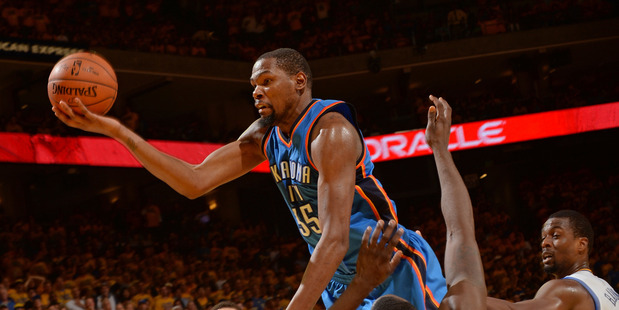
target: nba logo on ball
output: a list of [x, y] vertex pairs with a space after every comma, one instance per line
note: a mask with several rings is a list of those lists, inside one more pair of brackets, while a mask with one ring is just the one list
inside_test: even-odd
[[112, 106], [117, 96], [118, 85], [116, 75], [112, 66], [102, 57], [97, 54], [90, 52], [80, 52], [66, 56], [57, 62], [53, 68], [49, 76], [47, 89], [50, 101], [58, 103], [62, 100], [66, 102], [73, 108], [77, 108], [74, 98], [79, 98], [89, 111], [101, 115], [107, 113]]
[[75, 60], [72, 67], [71, 71], [71, 75], [75, 76], [79, 75], [79, 71], [81, 67], [82, 61], [80, 60]]

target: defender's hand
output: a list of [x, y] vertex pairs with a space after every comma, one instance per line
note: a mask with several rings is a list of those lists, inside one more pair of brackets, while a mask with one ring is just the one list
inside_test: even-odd
[[402, 228], [395, 231], [397, 226], [395, 221], [391, 220], [387, 226], [379, 239], [384, 226], [384, 222], [379, 220], [370, 239], [371, 227], [368, 227], [364, 233], [359, 253], [357, 264], [357, 275], [353, 281], [361, 282], [367, 287], [373, 288], [379, 285], [387, 279], [393, 272], [401, 260], [402, 254], [401, 250], [394, 253], [395, 248], [404, 232]]
[[434, 105], [429, 108], [428, 115], [428, 121], [425, 135], [427, 144], [435, 151], [438, 149], [444, 150], [448, 150], [451, 125], [451, 118], [452, 110], [448, 103], [442, 97], [438, 98], [432, 95], [428, 96]]

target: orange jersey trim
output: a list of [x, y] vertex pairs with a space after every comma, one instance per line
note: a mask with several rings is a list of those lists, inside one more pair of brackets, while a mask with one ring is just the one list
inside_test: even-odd
[[[317, 115], [317, 116], [312, 122], [309, 126], [306, 135], [305, 143], [305, 147], [306, 155], [311, 166], [316, 170], [318, 170], [313, 162], [313, 161], [309, 153], [309, 141], [311, 133], [311, 132], [316, 121], [323, 115], [324, 111], [332, 107], [337, 104], [344, 102], [342, 101], [337, 101], [323, 108]], [[306, 116], [304, 115], [303, 119]], [[299, 124], [301, 121], [300, 119]]]
[[372, 175], [370, 175], [369, 178], [371, 178], [377, 187], [383, 195], [389, 206], [389, 209], [392, 216], [396, 223], [399, 223], [399, 221], [392, 202], [389, 198], [382, 186], [380, 186], [376, 178]]
[[356, 191], [360, 194], [360, 195], [370, 206], [377, 220], [379, 220], [381, 219], [379, 214], [375, 206], [371, 200], [367, 196], [363, 191], [360, 186], [356, 185], [355, 186]]

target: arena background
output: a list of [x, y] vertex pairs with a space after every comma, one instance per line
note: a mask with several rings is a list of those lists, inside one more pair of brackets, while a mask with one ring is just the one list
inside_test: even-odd
[[[422, 17], [432, 13], [437, 21], [422, 42], [414, 35], [401, 47], [382, 48], [378, 46], [333, 55], [309, 57], [315, 80], [314, 97], [344, 99], [357, 107], [361, 126], [366, 136], [423, 128], [429, 93], [444, 97], [454, 106], [455, 124], [529, 113], [619, 101], [619, 22], [616, 3], [600, 1], [606, 10], [587, 17], [526, 26], [513, 19], [498, 31], [479, 30], [457, 37], [450, 35], [445, 17], [452, 7], [451, 1], [411, 1], [385, 4], [390, 10]], [[183, 223], [178, 214], [198, 222], [218, 222], [231, 227], [263, 222], [271, 234], [296, 235], [296, 227], [268, 173], [251, 173], [193, 201], [179, 195], [141, 168], [94, 167], [79, 165], [40, 165], [0, 162], [0, 217], [5, 225], [26, 218], [45, 223], [83, 213], [102, 214], [118, 223], [125, 223], [121, 215], [138, 212], [153, 203], [162, 209], [164, 223]], [[0, 41], [89, 49], [104, 55], [115, 67], [119, 83], [119, 97], [109, 114], [122, 119], [128, 115], [127, 108], [140, 116], [136, 131], [150, 139], [195, 141], [223, 143], [234, 139], [258, 116], [253, 105], [249, 83], [252, 61], [242, 56], [215, 52], [213, 57], [170, 54], [124, 47], [120, 44], [98, 45], [95, 39], [63, 42], [17, 35], [5, 24]], [[564, 177], [588, 182], [590, 177], [605, 183], [604, 192], [586, 197], [598, 199], [592, 205], [608, 208], [607, 215], [617, 217], [619, 128], [560, 137], [454, 152], [454, 158], [473, 196], [476, 207], [488, 212], [506, 214], [528, 239], [534, 240], [544, 215], [550, 210], [568, 205], [562, 200], [540, 207], [524, 195], [523, 186], [546, 187], [548, 182], [559, 188]], [[0, 55], [0, 116], [5, 126], [15, 115], [25, 133], [50, 133], [65, 136], [88, 135], [56, 124], [45, 92], [48, 74], [59, 55], [45, 55], [5, 50]], [[423, 230], [426, 223], [440, 221], [438, 181], [431, 155], [377, 163], [375, 173], [397, 205], [401, 222], [409, 227]], [[469, 13], [484, 6], [486, 2], [468, 3]], [[538, 3], [534, 1], [513, 1], [511, 5]], [[181, 5], [169, 5], [186, 14]], [[528, 194], [544, 195], [533, 188]], [[262, 42], [255, 42], [258, 54]], [[614, 269], [618, 267], [615, 255]]]

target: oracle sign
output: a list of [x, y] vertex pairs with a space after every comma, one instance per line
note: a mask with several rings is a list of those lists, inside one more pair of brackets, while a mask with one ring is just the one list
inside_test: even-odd
[[[449, 149], [453, 151], [567, 135], [590, 131], [619, 127], [619, 102], [524, 115], [456, 125], [452, 126]], [[110, 138], [96, 137], [60, 137], [41, 134], [31, 135], [23, 133], [0, 133], [0, 162], [83, 165], [126, 167], [141, 167], [140, 163], [122, 145]], [[421, 129], [400, 133], [365, 138], [373, 162], [385, 161], [424, 155], [429, 155], [431, 151], [425, 140], [425, 131]], [[150, 140], [156, 148], [193, 164], [198, 164], [209, 154], [219, 148], [222, 144], [172, 141]], [[268, 164], [264, 162], [251, 171], [266, 173], [270, 172]]]
[[[452, 126], [449, 147], [452, 151], [539, 139], [619, 127], [619, 102], [524, 115], [456, 125]], [[372, 160], [378, 162], [431, 154], [431, 151], [425, 140], [425, 130], [421, 129], [406, 132], [365, 138]]]
[[[369, 137], [365, 139], [368, 148], [373, 161], [382, 161], [430, 154], [431, 151], [425, 140], [425, 130], [415, 130], [407, 132], [381, 136]], [[449, 147], [450, 150], [458, 150], [498, 144], [500, 144], [507, 139], [504, 133], [505, 120], [493, 120], [481, 123], [474, 123], [452, 126], [451, 129], [451, 137]]]

